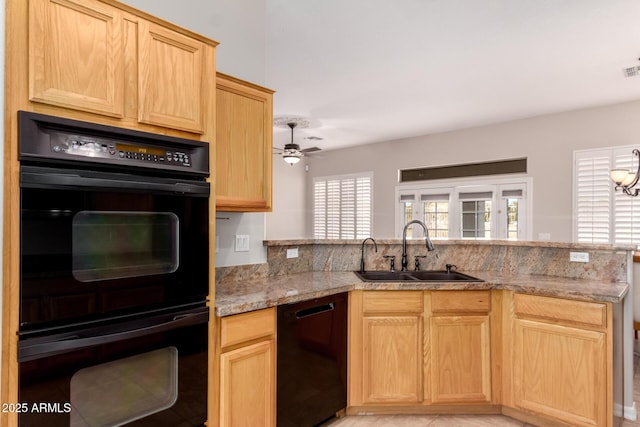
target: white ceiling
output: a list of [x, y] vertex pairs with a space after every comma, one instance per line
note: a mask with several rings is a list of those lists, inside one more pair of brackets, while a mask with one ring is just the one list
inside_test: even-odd
[[[624, 78], [623, 68], [640, 65], [640, 0], [267, 0], [267, 86], [275, 90], [274, 116], [300, 116], [310, 119], [310, 127], [295, 131], [295, 140], [304, 148], [316, 145], [326, 150], [460, 129], [557, 112], [640, 99], [640, 77]], [[289, 129], [274, 129], [274, 145], [280, 147], [290, 139]], [[325, 138], [319, 142], [304, 140], [311, 135]]]

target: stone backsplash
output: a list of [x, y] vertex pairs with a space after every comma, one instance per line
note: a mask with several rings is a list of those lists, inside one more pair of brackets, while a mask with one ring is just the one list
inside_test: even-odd
[[[414, 270], [414, 255], [427, 256], [419, 260], [421, 270], [444, 270], [446, 264], [453, 264], [461, 271], [490, 271], [513, 274], [532, 274], [581, 279], [602, 280], [608, 282], [627, 282], [627, 267], [631, 262], [633, 248], [600, 245], [542, 242], [474, 241], [458, 240], [434, 241], [435, 251], [427, 251], [423, 240], [407, 241], [408, 268]], [[319, 240], [280, 240], [263, 242], [267, 248], [267, 263], [247, 266], [223, 267], [216, 269], [216, 283], [224, 283], [312, 271], [351, 271], [360, 269], [362, 241], [348, 240], [331, 241]], [[396, 271], [401, 269], [402, 241], [394, 239], [377, 240], [377, 253], [369, 240], [364, 247], [366, 270], [389, 270], [390, 261], [384, 255], [395, 256]], [[588, 252], [589, 262], [569, 262], [569, 252]], [[287, 258], [287, 249], [298, 248], [298, 258]]]

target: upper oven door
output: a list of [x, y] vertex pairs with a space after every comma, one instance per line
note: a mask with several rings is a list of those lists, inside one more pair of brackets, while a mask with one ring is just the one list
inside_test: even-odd
[[208, 208], [209, 186], [207, 182], [97, 171], [61, 169], [36, 166], [21, 166], [21, 304], [20, 325], [21, 333], [80, 322], [105, 319], [178, 307], [203, 304], [208, 293]]

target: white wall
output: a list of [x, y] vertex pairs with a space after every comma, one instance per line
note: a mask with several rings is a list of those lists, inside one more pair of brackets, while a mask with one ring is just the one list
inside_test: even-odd
[[[266, 249], [262, 244], [263, 239], [294, 239], [303, 237], [307, 235], [305, 188], [306, 184], [305, 160], [292, 167], [283, 161], [280, 155], [273, 154], [273, 211], [268, 213], [248, 213], [216, 212], [216, 267], [262, 263], [266, 262]], [[250, 235], [250, 250], [246, 252], [236, 252], [235, 247], [235, 235]]]
[[[322, 158], [309, 158], [310, 170], [306, 191], [311, 192], [311, 177], [365, 171], [374, 171], [374, 201], [373, 236], [377, 238], [393, 237], [396, 202], [393, 191], [398, 184], [397, 178], [398, 169], [477, 162], [524, 157], [528, 159], [528, 176], [533, 177], [533, 239], [537, 240], [539, 233], [550, 233], [552, 241], [572, 241], [572, 190], [573, 150], [609, 146], [640, 144], [638, 137], [640, 133], [640, 101], [543, 116], [493, 125], [381, 143], [360, 147], [323, 152]], [[311, 224], [312, 205], [308, 200], [306, 223]]]
[[310, 225], [307, 221], [306, 182], [308, 173], [304, 169], [308, 164], [307, 157], [303, 158], [298, 164], [292, 166], [283, 161], [279, 154], [273, 154], [273, 211], [266, 214], [266, 239], [294, 239], [306, 237], [311, 234]]
[[123, 2], [148, 13], [213, 39], [220, 43], [216, 52], [217, 70], [263, 86], [266, 79], [266, 12], [265, 0], [123, 0]]

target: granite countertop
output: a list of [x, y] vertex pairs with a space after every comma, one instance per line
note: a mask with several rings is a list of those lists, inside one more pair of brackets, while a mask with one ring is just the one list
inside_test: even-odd
[[620, 303], [630, 287], [627, 283], [615, 283], [583, 279], [575, 279], [551, 276], [524, 274], [506, 274], [487, 271], [460, 271], [484, 280], [483, 282], [363, 282], [353, 272], [347, 271], [333, 272], [319, 271], [267, 277], [250, 280], [220, 284], [216, 285], [215, 314], [221, 317], [281, 305], [354, 290], [507, 290], [539, 295], [600, 302]]

